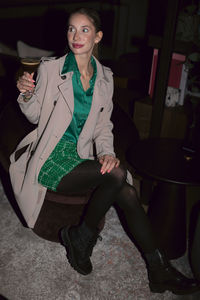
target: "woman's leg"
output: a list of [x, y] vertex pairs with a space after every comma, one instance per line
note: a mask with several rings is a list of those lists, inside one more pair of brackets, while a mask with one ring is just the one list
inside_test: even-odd
[[65, 194], [74, 193], [87, 191], [88, 189], [95, 188], [95, 190], [87, 208], [86, 214], [84, 220], [87, 225], [91, 228], [97, 228], [99, 223], [113, 203], [116, 203], [122, 210], [126, 219], [129, 230], [133, 237], [144, 252], [150, 252], [157, 247], [150, 223], [139, 201], [135, 190], [133, 187], [126, 183], [126, 171], [122, 168], [114, 168], [111, 173], [102, 175], [100, 172], [101, 165], [96, 161], [85, 161], [78, 166], [63, 178], [57, 188], [57, 192]]
[[134, 187], [125, 182], [118, 195], [115, 202], [116, 206], [119, 206], [122, 212], [126, 222], [129, 232], [142, 252], [147, 253], [154, 251], [158, 247], [156, 239], [149, 220], [142, 206], [139, 201], [136, 191]]
[[197, 290], [196, 282], [185, 277], [171, 266], [166, 258], [160, 252], [157, 248], [157, 244], [149, 220], [139, 202], [134, 188], [126, 183], [126, 171], [123, 167], [115, 168], [109, 173], [102, 175], [100, 172], [101, 165], [95, 161], [86, 161], [77, 167], [71, 172], [63, 178], [58, 187], [58, 191], [64, 193], [75, 193], [84, 191], [90, 188], [95, 188], [94, 192], [89, 202], [84, 220], [80, 226], [61, 229], [61, 240], [67, 251], [67, 255], [70, 263], [79, 273], [86, 275], [92, 271], [92, 266], [90, 258], [94, 246], [98, 237], [97, 226], [99, 222], [113, 204], [117, 205], [122, 209], [130, 232], [136, 241], [140, 248], [147, 265], [150, 287], [153, 292], [163, 292], [166, 290], [170, 290], [178, 294], [184, 294], [191, 293]]
[[199, 288], [194, 280], [187, 278], [170, 265], [164, 254], [159, 251], [157, 243], [149, 220], [140, 204], [135, 190], [132, 186], [125, 182], [118, 195], [115, 204], [119, 206], [122, 211], [126, 221], [128, 228], [129, 232], [135, 240], [137, 244], [146, 263], [147, 267], [149, 281], [149, 285], [152, 292], [163, 292], [169, 290], [176, 294], [189, 294], [195, 292]]
[[89, 189], [94, 189], [94, 190], [87, 206], [86, 212], [84, 216], [84, 220], [80, 225], [61, 229], [60, 234], [61, 242], [65, 247], [67, 251], [67, 256], [70, 263], [75, 270], [84, 275], [89, 274], [92, 270], [92, 265], [90, 259], [94, 245], [95, 245], [98, 237], [98, 232], [97, 228], [99, 223], [115, 200], [117, 196], [126, 179], [126, 170], [121, 167], [115, 168], [109, 173], [102, 175], [100, 171], [102, 165], [97, 161], [85, 161], [79, 165], [63, 178], [57, 188], [57, 192], [65, 194], [75, 194], [86, 191]]
[[84, 220], [87, 225], [92, 228], [97, 228], [99, 223], [109, 209], [112, 205], [116, 198], [116, 196], [119, 192], [122, 186], [126, 180], [126, 171], [123, 167], [119, 167], [114, 169], [109, 173], [102, 175], [100, 171], [102, 165], [97, 161], [89, 160], [82, 163], [73, 169], [70, 173], [63, 177], [57, 188], [57, 192], [64, 194], [75, 194], [87, 191], [90, 189], [94, 189], [91, 198], [89, 202]]

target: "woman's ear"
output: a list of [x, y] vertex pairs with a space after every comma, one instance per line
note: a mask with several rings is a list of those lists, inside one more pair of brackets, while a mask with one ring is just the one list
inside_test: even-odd
[[102, 31], [98, 31], [96, 34], [96, 36], [95, 43], [99, 43], [101, 40], [103, 36], [103, 32]]

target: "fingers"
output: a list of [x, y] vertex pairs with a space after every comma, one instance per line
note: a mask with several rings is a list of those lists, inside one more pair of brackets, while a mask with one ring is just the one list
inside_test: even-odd
[[24, 72], [22, 76], [17, 80], [17, 87], [20, 92], [23, 93], [28, 92], [26, 91], [32, 92], [34, 90], [35, 86], [35, 80], [34, 82], [33, 77], [34, 73], [29, 74], [28, 72]]
[[99, 158], [99, 161], [102, 165], [101, 170], [100, 170], [102, 174], [109, 173], [114, 167], [118, 167], [120, 163], [119, 159], [116, 158], [112, 156], [109, 155], [105, 155]]

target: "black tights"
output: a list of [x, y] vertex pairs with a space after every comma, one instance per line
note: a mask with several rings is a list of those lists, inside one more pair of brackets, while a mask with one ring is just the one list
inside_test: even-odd
[[100, 172], [101, 165], [98, 161], [88, 160], [75, 167], [70, 173], [63, 177], [57, 188], [57, 192], [64, 194], [75, 194], [87, 191], [90, 189], [95, 189], [88, 204], [84, 220], [87, 225], [91, 228], [96, 228], [101, 220], [112, 205], [119, 207], [122, 211], [130, 233], [137, 244], [144, 253], [152, 252], [157, 247], [149, 220], [140, 204], [134, 187], [128, 184], [126, 180], [127, 171], [122, 166], [115, 168], [109, 173], [102, 175]]

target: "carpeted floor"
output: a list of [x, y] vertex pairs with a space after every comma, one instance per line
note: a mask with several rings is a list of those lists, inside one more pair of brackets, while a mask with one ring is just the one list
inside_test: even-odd
[[[127, 300], [147, 300], [200, 299], [200, 292], [192, 295], [184, 296], [176, 296], [169, 292], [162, 294], [154, 294], [150, 292], [144, 263], [138, 251], [125, 234], [119, 222], [114, 209], [112, 209], [107, 213], [105, 226], [102, 235], [103, 240], [98, 242], [93, 252], [92, 259], [94, 270], [90, 275], [86, 276], [80, 275], [70, 267], [66, 259], [64, 248], [59, 244], [47, 241], [37, 236], [29, 229], [22, 226], [10, 205], [0, 184], [0, 295], [0, 299], [17, 300]], [[172, 262], [186, 275], [192, 276], [185, 256], [177, 260]]]

